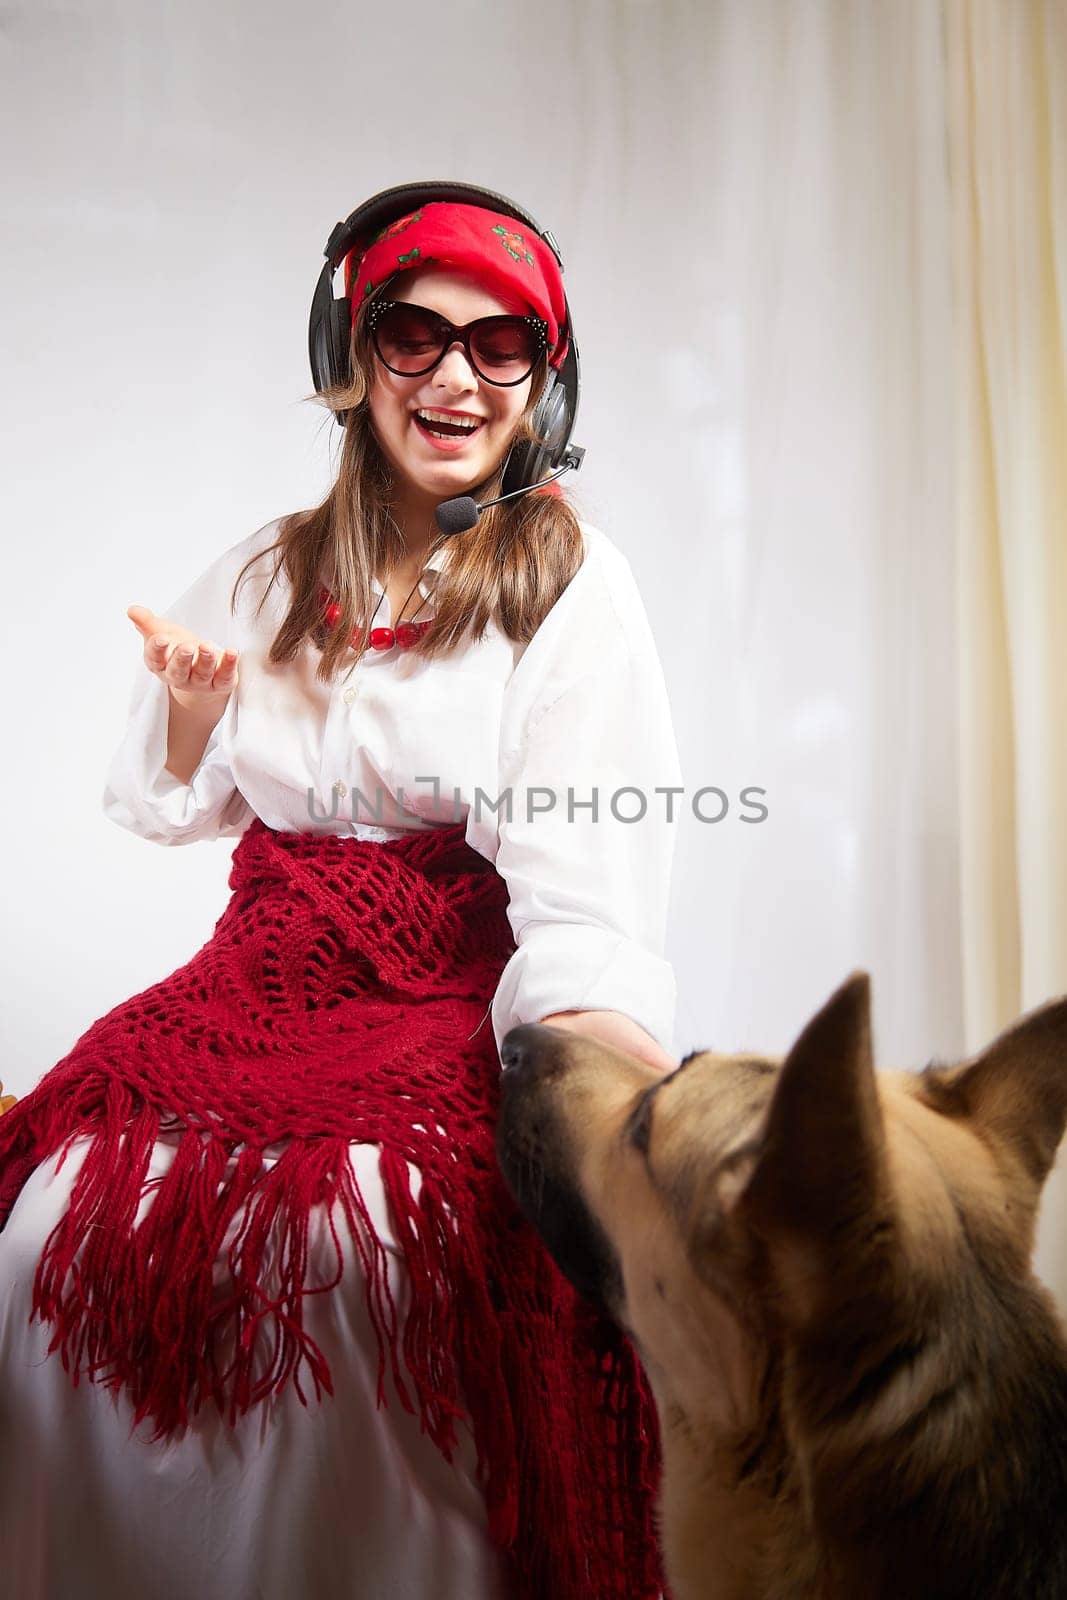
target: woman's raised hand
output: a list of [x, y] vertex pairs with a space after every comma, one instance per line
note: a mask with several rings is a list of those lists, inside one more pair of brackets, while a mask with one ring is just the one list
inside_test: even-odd
[[175, 701], [184, 708], [206, 708], [223, 705], [238, 683], [237, 665], [238, 653], [201, 641], [198, 635], [143, 606], [130, 605], [126, 613], [145, 640], [144, 661], [149, 671], [166, 683]]

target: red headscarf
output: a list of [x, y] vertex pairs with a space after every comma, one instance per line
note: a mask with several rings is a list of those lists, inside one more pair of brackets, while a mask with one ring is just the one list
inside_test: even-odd
[[353, 317], [380, 286], [398, 271], [418, 267], [433, 261], [475, 274], [488, 288], [517, 292], [548, 325], [549, 365], [559, 369], [567, 352], [566, 301], [560, 269], [554, 254], [533, 230], [521, 228], [515, 219], [478, 206], [447, 202], [431, 202], [396, 220], [378, 234], [362, 254], [357, 247], [345, 257], [345, 287], [352, 300]]

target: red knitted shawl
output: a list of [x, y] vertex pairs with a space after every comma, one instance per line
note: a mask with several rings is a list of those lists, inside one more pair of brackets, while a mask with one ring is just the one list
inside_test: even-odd
[[[450, 1460], [463, 1394], [470, 1412], [492, 1541], [507, 1556], [516, 1600], [655, 1600], [662, 1586], [653, 1521], [659, 1438], [649, 1393], [629, 1341], [576, 1297], [514, 1205], [496, 1165], [493, 1138], [501, 1069], [487, 1013], [503, 966], [513, 950], [504, 880], [464, 839], [461, 823], [383, 843], [271, 830], [255, 818], [233, 851], [229, 901], [208, 943], [184, 967], [95, 1022], [38, 1086], [0, 1120], [0, 1229], [33, 1167], [80, 1135], [94, 1136], [65, 1214], [49, 1237], [34, 1277], [33, 1312], [52, 1324], [66, 1370], [127, 1391], [137, 1419], [152, 1418], [154, 1440], [174, 1435], [210, 1399], [230, 1422], [291, 1380], [306, 1407], [298, 1372], [306, 1361], [317, 1390], [334, 1393], [326, 1360], [301, 1323], [310, 1207], [340, 1201], [355, 1238], [363, 1231], [367, 1305], [379, 1339], [378, 1405], [384, 1404], [386, 1360], [402, 1401]], [[346, 1154], [350, 1142], [379, 1144], [381, 1176], [411, 1281], [411, 1304], [402, 1327], [389, 1292], [385, 1259]], [[145, 1180], [163, 1118], [182, 1130], [174, 1162], [161, 1178]], [[240, 1207], [247, 1207], [219, 1289], [220, 1242]], [[255, 1350], [267, 1332], [275, 1345], [271, 1370], [254, 1382]], [[273, 1300], [259, 1287], [274, 1256], [284, 1292]], [[261, 1159], [267, 1145], [291, 1139], [272, 1168]], [[154, 1185], [155, 1200], [134, 1229], [140, 1200]], [[423, 1175], [417, 1199], [410, 1188], [408, 1161]], [[416, 1393], [413, 1402], [397, 1362], [400, 1349]]]

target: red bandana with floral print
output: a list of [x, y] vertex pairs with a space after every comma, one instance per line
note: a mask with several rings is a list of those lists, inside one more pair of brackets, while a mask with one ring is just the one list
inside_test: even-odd
[[533, 230], [524, 228], [516, 219], [477, 206], [447, 202], [430, 202], [384, 228], [361, 254], [357, 247], [345, 259], [345, 287], [352, 300], [353, 317], [381, 286], [398, 272], [434, 262], [475, 274], [488, 288], [518, 293], [548, 325], [549, 365], [559, 369], [567, 352], [566, 301], [560, 269], [554, 254]]

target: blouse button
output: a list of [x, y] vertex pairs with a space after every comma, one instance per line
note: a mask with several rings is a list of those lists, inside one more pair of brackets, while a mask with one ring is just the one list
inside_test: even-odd
[[347, 793], [347, 789], [345, 785], [341, 780], [337, 780], [333, 787], [338, 796], [343, 799]]
[[354, 687], [346, 690], [343, 695], [343, 700], [346, 705], [351, 705], [356, 699], [359, 691]]

